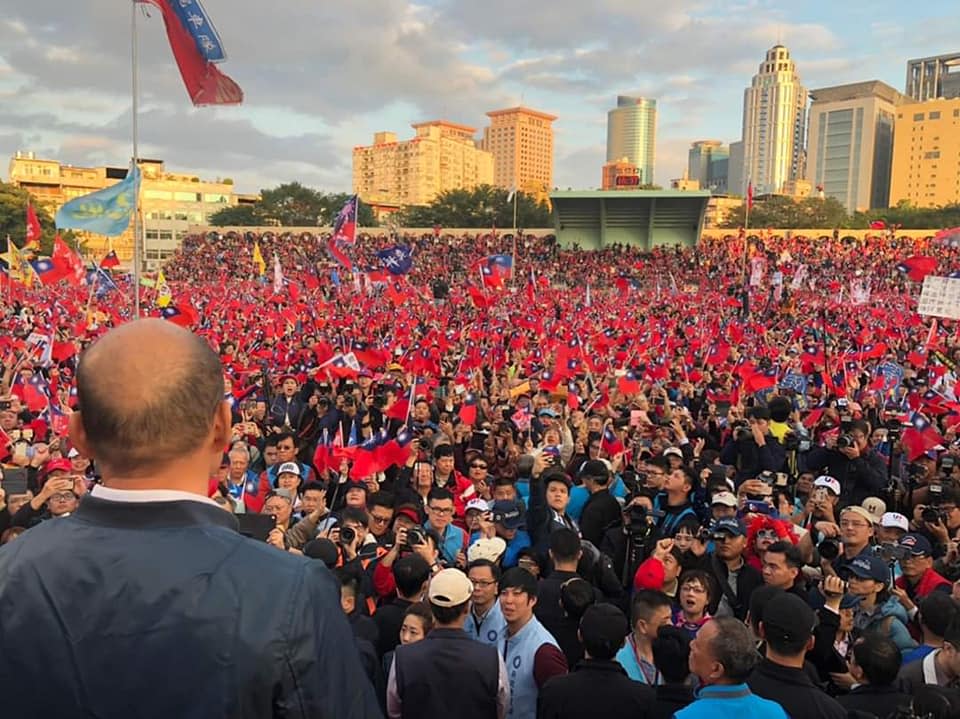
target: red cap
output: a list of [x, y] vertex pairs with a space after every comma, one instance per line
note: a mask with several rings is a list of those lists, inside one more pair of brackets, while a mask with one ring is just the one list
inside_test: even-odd
[[40, 473], [42, 477], [46, 477], [54, 471], [59, 471], [72, 472], [73, 470], [72, 462], [68, 459], [64, 458], [55, 458], [47, 461], [43, 466]]

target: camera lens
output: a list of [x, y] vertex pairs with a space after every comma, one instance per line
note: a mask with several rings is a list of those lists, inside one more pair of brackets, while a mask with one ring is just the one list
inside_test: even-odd
[[835, 539], [829, 538], [824, 540], [817, 545], [817, 549], [822, 559], [832, 561], [839, 556], [839, 544]]

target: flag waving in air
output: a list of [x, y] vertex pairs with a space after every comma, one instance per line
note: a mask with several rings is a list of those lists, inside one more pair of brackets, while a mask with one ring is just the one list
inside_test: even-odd
[[243, 101], [243, 91], [231, 78], [220, 72], [216, 65], [226, 59], [222, 43], [216, 30], [199, 0], [138, 0], [156, 6], [162, 13], [169, 42], [185, 86], [192, 102], [196, 106], [219, 104], [237, 104]]
[[356, 235], [356, 227], [358, 211], [358, 196], [354, 195], [348, 198], [334, 220], [333, 231], [328, 243], [328, 249], [331, 255], [342, 265], [349, 270], [353, 269], [352, 262], [345, 252], [339, 248], [338, 243], [343, 242], [351, 245], [355, 243]]
[[128, 228], [139, 186], [139, 169], [134, 165], [124, 180], [107, 188], [70, 200], [61, 207], [56, 214], [55, 223], [57, 227], [83, 230], [108, 236], [116, 236], [122, 234]]
[[410, 247], [405, 245], [397, 244], [377, 252], [377, 255], [384, 267], [393, 275], [404, 275], [410, 272], [412, 268], [412, 251]]
[[255, 241], [253, 250], [252, 259], [258, 270], [258, 275], [262, 277], [266, 274], [266, 263], [264, 259], [260, 248], [259, 241]]
[[41, 236], [41, 227], [36, 212], [31, 203], [28, 202], [26, 212], [26, 224], [25, 241], [23, 249], [39, 249], [39, 243]]

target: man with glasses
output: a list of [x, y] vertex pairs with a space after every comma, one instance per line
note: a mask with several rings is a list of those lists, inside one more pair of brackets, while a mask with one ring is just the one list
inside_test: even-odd
[[886, 482], [886, 460], [869, 446], [869, 426], [865, 421], [858, 420], [851, 423], [849, 431], [834, 439], [829, 439], [826, 447], [813, 447], [806, 453], [801, 455], [801, 467], [807, 470], [826, 470], [821, 472], [837, 479], [841, 488], [840, 505], [859, 505], [868, 497], [878, 495], [883, 489]]
[[900, 561], [902, 576], [896, 579], [894, 593], [898, 597], [912, 619], [916, 618], [916, 608], [924, 598], [935, 592], [951, 593], [952, 584], [933, 569], [933, 547], [926, 537], [920, 534], [907, 534], [900, 540], [899, 545], [906, 554]]
[[298, 449], [296, 441], [293, 435], [289, 433], [283, 433], [277, 437], [277, 463], [269, 466], [261, 476], [268, 479], [272, 488], [277, 486], [279, 468], [282, 464], [290, 462], [297, 463], [300, 468], [300, 475], [303, 485], [315, 479], [313, 471], [308, 465], [298, 462], [297, 455]]
[[871, 543], [874, 533], [873, 516], [862, 507], [854, 505], [846, 507], [841, 511], [839, 526], [842, 551], [831, 564], [833, 572], [845, 580], [849, 578], [850, 572], [850, 563], [862, 553], [871, 551]]
[[77, 510], [78, 503], [75, 476], [67, 473], [67, 468], [71, 466], [69, 460], [55, 459], [48, 462], [47, 470], [48, 476], [36, 496], [21, 506], [13, 515], [10, 521], [11, 526], [30, 528], [47, 519], [68, 516]]
[[455, 567], [459, 556], [466, 549], [466, 534], [462, 529], [452, 524], [454, 513], [454, 503], [453, 496], [449, 490], [442, 488], [433, 488], [428, 495], [427, 508], [428, 521], [423, 525], [428, 529], [433, 529], [440, 537], [441, 541], [439, 549], [442, 563], [446, 566]]
[[394, 516], [394, 499], [392, 495], [382, 490], [371, 495], [367, 501], [369, 520], [368, 531], [379, 546], [388, 547], [393, 543], [394, 538], [389, 528]]
[[505, 622], [498, 598], [498, 588], [500, 577], [500, 570], [497, 564], [487, 559], [476, 559], [468, 565], [467, 575], [474, 587], [471, 610], [465, 622], [464, 629], [472, 638], [482, 643], [493, 645], [497, 644]]

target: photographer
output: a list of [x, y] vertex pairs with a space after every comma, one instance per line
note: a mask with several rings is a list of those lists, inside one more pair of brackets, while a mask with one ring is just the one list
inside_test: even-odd
[[841, 505], [860, 505], [867, 497], [879, 495], [885, 488], [887, 471], [886, 462], [882, 456], [869, 447], [869, 427], [866, 422], [858, 420], [850, 422], [849, 430], [835, 439], [829, 438], [825, 447], [814, 447], [800, 457], [803, 468], [813, 471], [821, 470], [826, 474], [837, 479], [841, 488]]
[[920, 532], [929, 539], [934, 549], [934, 557], [944, 557], [944, 565], [943, 573], [952, 576], [955, 572], [947, 569], [947, 565], [955, 565], [957, 560], [954, 541], [960, 528], [960, 491], [952, 483], [944, 484], [934, 483], [927, 486], [927, 504], [919, 504], [914, 507], [913, 519]]
[[723, 464], [736, 466], [737, 470], [736, 479], [738, 483], [743, 480], [759, 476], [762, 471], [778, 472], [782, 471], [785, 463], [785, 449], [772, 434], [769, 427], [770, 413], [765, 407], [752, 407], [747, 410], [747, 420], [734, 423], [733, 433], [721, 450], [720, 460]]

